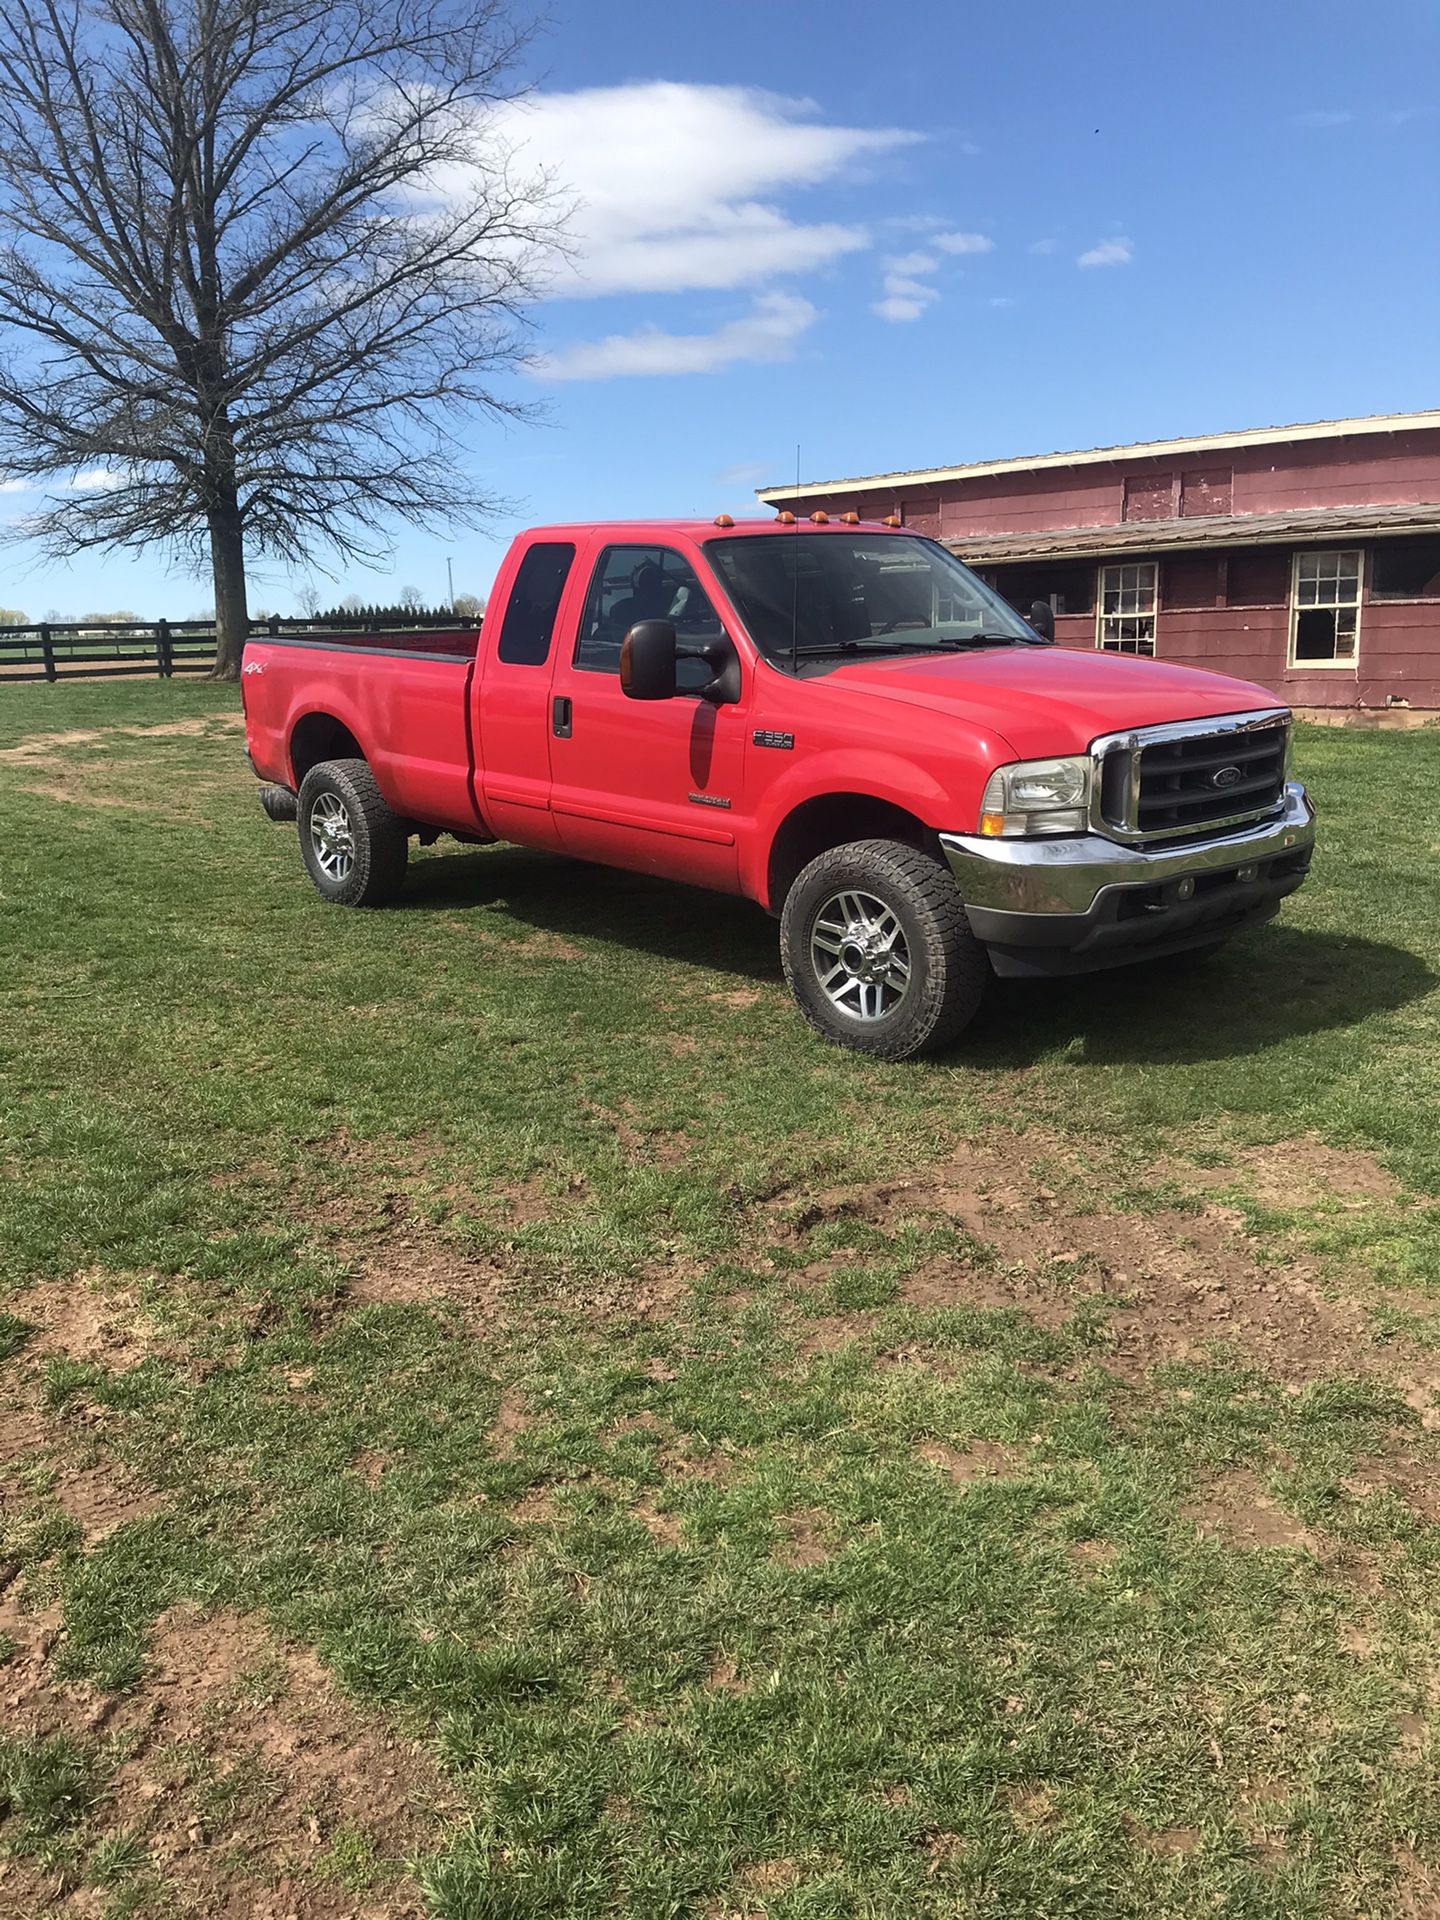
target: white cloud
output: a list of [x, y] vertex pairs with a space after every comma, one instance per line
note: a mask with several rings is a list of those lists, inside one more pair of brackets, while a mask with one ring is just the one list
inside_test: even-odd
[[915, 294], [892, 294], [872, 305], [872, 312], [891, 323], [905, 323], [917, 320], [925, 313], [930, 302], [937, 297], [932, 290], [920, 287]]
[[993, 239], [981, 234], [964, 232], [935, 233], [930, 243], [948, 253], [956, 255], [982, 254], [994, 250]]
[[933, 272], [939, 263], [933, 256], [922, 251], [916, 251], [908, 254], [886, 258], [885, 266], [891, 273], [906, 276]]
[[1014, 297], [1008, 296], [993, 296], [988, 303], [992, 309], [1007, 309], [1013, 307], [1016, 303]]
[[[870, 243], [862, 225], [796, 222], [776, 203], [795, 191], [836, 179], [923, 136], [898, 127], [864, 128], [825, 124], [811, 104], [747, 88], [656, 81], [565, 93], [542, 92], [498, 110], [494, 125], [522, 168], [547, 168], [575, 205], [568, 237], [572, 258], [554, 263], [549, 292], [571, 298], [619, 293], [730, 289], [759, 284], [776, 277], [810, 272]], [[463, 179], [445, 176], [435, 182], [439, 191], [463, 189]]]
[[1043, 238], [1029, 244], [1027, 250], [1030, 254], [1040, 256], [1052, 255], [1055, 251], [1057, 242], [1052, 238]]
[[95, 467], [77, 472], [67, 484], [69, 489], [78, 492], [116, 490], [129, 484], [129, 476], [105, 468]]
[[32, 491], [30, 483], [20, 479], [0, 480], [0, 493], [15, 493]]
[[791, 358], [795, 345], [819, 317], [811, 302], [793, 294], [773, 292], [757, 297], [749, 314], [708, 334], [680, 335], [649, 326], [629, 335], [613, 335], [598, 341], [577, 343], [537, 360], [532, 369], [539, 377], [558, 381], [603, 379], [621, 376], [654, 376], [716, 372], [741, 362], [774, 362]]
[[1078, 256], [1077, 265], [1082, 268], [1096, 268], [1129, 264], [1133, 258], [1133, 243], [1126, 237], [1117, 237], [1100, 243]]

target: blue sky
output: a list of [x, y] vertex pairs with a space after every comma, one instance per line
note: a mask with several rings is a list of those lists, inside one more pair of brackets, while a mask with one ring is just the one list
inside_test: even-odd
[[[486, 592], [508, 533], [535, 520], [754, 509], [752, 486], [793, 475], [797, 441], [805, 477], [822, 477], [1439, 404], [1440, 5], [1434, 0], [1380, 0], [1363, 11], [1331, 0], [1179, 0], [1167, 7], [1130, 0], [1017, 0], [1000, 7], [949, 0], [830, 0], [823, 6], [767, 0], [556, 0], [531, 62], [538, 91], [512, 130], [577, 195], [577, 259], [535, 314], [538, 370], [515, 383], [544, 406], [545, 424], [502, 429], [476, 422], [474, 470], [513, 505], [487, 534], [400, 532], [389, 572], [346, 569], [321, 593], [389, 596], [407, 584], [443, 598], [449, 555], [457, 589]], [[0, 550], [0, 603], [40, 613], [117, 607], [180, 616], [205, 606], [205, 583], [150, 558], [99, 556], [60, 570]], [[251, 605], [293, 611], [295, 579], [257, 569]]]

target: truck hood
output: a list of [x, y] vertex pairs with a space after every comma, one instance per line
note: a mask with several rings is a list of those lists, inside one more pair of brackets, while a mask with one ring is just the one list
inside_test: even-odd
[[825, 676], [826, 683], [971, 723], [985, 732], [1002, 732], [1020, 758], [1082, 752], [1096, 736], [1126, 729], [1284, 705], [1271, 692], [1256, 684], [1206, 671], [1143, 658], [1016, 645], [976, 652], [915, 656], [847, 663]]

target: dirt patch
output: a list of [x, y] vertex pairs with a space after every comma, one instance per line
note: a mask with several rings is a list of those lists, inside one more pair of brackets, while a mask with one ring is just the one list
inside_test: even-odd
[[1401, 1191], [1400, 1182], [1369, 1153], [1359, 1149], [1335, 1149], [1309, 1133], [1294, 1140], [1240, 1149], [1231, 1165], [1206, 1169], [1172, 1161], [1162, 1162], [1156, 1172], [1194, 1190], [1241, 1188], [1261, 1204], [1281, 1211], [1297, 1211], [1338, 1201], [1347, 1209], [1356, 1209], [1377, 1200], [1393, 1200]]
[[960, 1450], [932, 1440], [917, 1447], [919, 1456], [940, 1469], [954, 1485], [963, 1486], [1013, 1473], [1014, 1461], [1008, 1450], [998, 1444], [981, 1439], [973, 1439]]
[[1012, 1821], [1023, 1831], [1039, 1830], [1053, 1823], [1055, 1816], [1055, 1805], [1053, 1795], [1047, 1787], [1029, 1788], [1012, 1788], [1006, 1797]]
[[1075, 1566], [1084, 1571], [1097, 1570], [1111, 1565], [1116, 1557], [1114, 1547], [1110, 1542], [1099, 1539], [1089, 1539], [1071, 1543], [1067, 1549], [1068, 1557]]
[[89, 1273], [79, 1273], [69, 1282], [48, 1282], [11, 1297], [14, 1312], [36, 1329], [26, 1343], [26, 1353], [34, 1358], [59, 1357], [96, 1364], [111, 1372], [125, 1372], [162, 1347], [162, 1340], [131, 1291], [98, 1289]]
[[494, 1311], [511, 1285], [497, 1264], [483, 1259], [469, 1259], [439, 1243], [419, 1246], [412, 1241], [383, 1242], [360, 1256], [346, 1286], [347, 1297], [355, 1306], [400, 1305], [447, 1302], [487, 1314]]
[[658, 1544], [669, 1547], [679, 1547], [683, 1538], [683, 1529], [679, 1517], [672, 1513], [660, 1511], [648, 1501], [639, 1501], [630, 1510]]
[[[327, 1886], [320, 1874], [335, 1839], [363, 1835], [377, 1858], [398, 1863], [436, 1841], [439, 1818], [455, 1804], [421, 1751], [342, 1698], [313, 1653], [279, 1643], [255, 1620], [229, 1613], [207, 1616], [186, 1608], [172, 1610], [156, 1623], [143, 1679], [133, 1693], [104, 1699], [36, 1686], [25, 1692], [11, 1724], [36, 1736], [63, 1730], [122, 1735], [125, 1758], [109, 1781], [98, 1823], [108, 1832], [127, 1830], [138, 1836], [156, 1870], [172, 1883], [187, 1912], [258, 1920], [334, 1920], [368, 1911], [403, 1920], [422, 1912], [414, 1888], [402, 1880], [363, 1901]], [[28, 1645], [6, 1675], [41, 1680], [55, 1629], [45, 1616], [34, 1617]]]
[[[1238, 1211], [1214, 1206], [1127, 1212], [1107, 1203], [1104, 1167], [1084, 1161], [1069, 1142], [1040, 1132], [967, 1143], [909, 1179], [819, 1191], [797, 1206], [794, 1194], [780, 1194], [762, 1205], [772, 1239], [801, 1250], [816, 1227], [853, 1219], [892, 1236], [907, 1226], [949, 1221], [976, 1245], [924, 1261], [901, 1284], [901, 1297], [910, 1306], [1016, 1309], [1043, 1327], [1058, 1327], [1087, 1307], [1101, 1317], [1104, 1364], [1128, 1377], [1140, 1377], [1162, 1362], [1205, 1359], [1217, 1345], [1240, 1350], [1249, 1362], [1295, 1383], [1364, 1370], [1394, 1379], [1397, 1363], [1377, 1350], [1363, 1303], [1326, 1298], [1318, 1265], [1299, 1255], [1280, 1267], [1261, 1266]], [[1427, 1373], [1397, 1384], [1426, 1419], [1440, 1427], [1440, 1378]], [[1390, 1191], [1389, 1176], [1359, 1155], [1351, 1177], [1356, 1191]], [[1334, 1180], [1333, 1151], [1310, 1142], [1311, 1169]], [[828, 1253], [813, 1269], [818, 1277], [848, 1256]]]
[[710, 1003], [734, 1010], [743, 1010], [755, 1006], [764, 996], [759, 988], [739, 988], [709, 994], [705, 996]]
[[33, 736], [8, 748], [0, 749], [0, 764], [63, 764], [66, 749], [92, 746], [115, 739], [200, 737], [213, 729], [226, 732], [242, 732], [245, 723], [243, 714], [231, 714], [212, 714], [148, 726], [123, 726], [104, 729], [74, 729]]
[[1182, 1509], [1204, 1535], [1221, 1538], [1235, 1545], [1317, 1552], [1314, 1536], [1268, 1494], [1255, 1474], [1242, 1470], [1214, 1481]]
[[823, 1563], [831, 1557], [832, 1549], [824, 1534], [825, 1517], [816, 1510], [781, 1517], [783, 1536], [776, 1550], [776, 1557], [782, 1564], [794, 1568], [812, 1567]]

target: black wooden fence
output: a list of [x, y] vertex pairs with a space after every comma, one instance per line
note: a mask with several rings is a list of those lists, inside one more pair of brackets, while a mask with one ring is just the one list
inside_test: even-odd
[[[162, 621], [95, 625], [51, 623], [0, 628], [0, 685], [11, 682], [146, 675], [164, 677], [209, 671], [215, 653], [214, 621]], [[276, 617], [251, 623], [251, 634], [350, 633], [402, 631], [402, 622], [359, 618], [345, 622]], [[411, 630], [421, 632], [474, 628], [474, 618], [457, 617], [416, 621]]]

